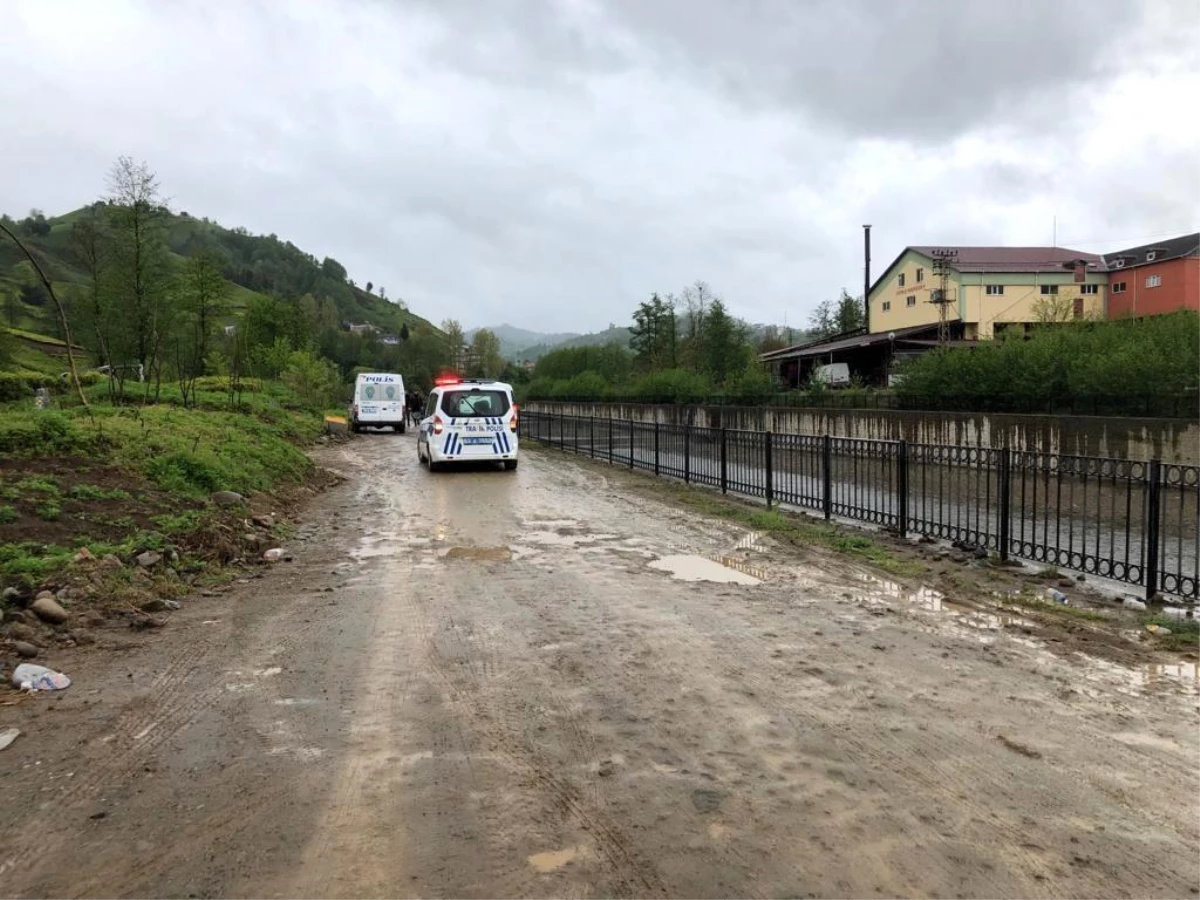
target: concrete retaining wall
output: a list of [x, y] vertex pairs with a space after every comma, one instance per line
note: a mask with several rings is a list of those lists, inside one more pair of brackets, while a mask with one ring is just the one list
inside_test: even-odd
[[1071, 455], [1109, 457], [1138, 460], [1157, 458], [1168, 463], [1200, 463], [1200, 423], [1188, 420], [969, 413], [936, 413], [890, 410], [842, 410], [799, 408], [766, 408], [617, 404], [561, 403], [537, 401], [524, 405], [531, 412], [548, 412], [669, 424], [747, 430], [894, 440], [946, 445], [999, 447]]

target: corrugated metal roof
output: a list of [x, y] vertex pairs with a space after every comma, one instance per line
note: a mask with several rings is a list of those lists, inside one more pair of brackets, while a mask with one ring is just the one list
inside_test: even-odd
[[935, 250], [955, 250], [958, 256], [948, 262], [950, 267], [961, 272], [1012, 272], [1061, 273], [1065, 271], [1064, 265], [1080, 260], [1087, 262], [1090, 271], [1103, 272], [1105, 268], [1104, 258], [1099, 255], [1065, 248], [1051, 247], [997, 247], [913, 246], [908, 248], [932, 259]]
[[850, 336], [824, 340], [772, 352], [759, 357], [764, 362], [786, 359], [800, 359], [817, 357], [846, 350], [885, 344], [894, 339], [898, 341], [924, 333], [936, 333], [937, 324], [927, 324], [874, 334], [860, 333]]

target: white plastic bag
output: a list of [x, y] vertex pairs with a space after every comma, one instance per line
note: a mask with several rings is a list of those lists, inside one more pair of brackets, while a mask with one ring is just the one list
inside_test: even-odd
[[71, 682], [70, 678], [64, 674], [39, 665], [24, 663], [15, 668], [12, 675], [12, 685], [18, 689], [31, 692], [64, 689], [70, 686]]

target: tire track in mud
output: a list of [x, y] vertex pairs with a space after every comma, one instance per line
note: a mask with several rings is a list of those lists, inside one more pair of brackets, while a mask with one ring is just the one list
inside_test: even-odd
[[[438, 631], [431, 646], [429, 661], [474, 732], [486, 740], [489, 750], [502, 755], [550, 800], [562, 815], [574, 818], [593, 839], [598, 856], [605, 861], [617, 887], [615, 893], [635, 895], [665, 895], [669, 892], [654, 866], [638, 850], [632, 841], [597, 803], [598, 796], [588, 797], [578, 782], [554, 772], [572, 764], [585, 765], [594, 759], [594, 745], [570, 712], [551, 695], [538, 697], [560, 719], [567, 719], [568, 760], [552, 759], [510, 724], [536, 721], [528, 709], [528, 702], [511, 690], [488, 682], [485, 671], [495, 671], [493, 666], [458, 665], [457, 660], [470, 657], [473, 651], [485, 658], [494, 657], [495, 650], [477, 640], [465, 640], [451, 617], [446, 617], [447, 627]], [[511, 883], [514, 876], [510, 871], [505, 879], [506, 888], [520, 887], [536, 893], [537, 880], [529, 875], [520, 876], [518, 886]], [[518, 681], [515, 677], [502, 683], [506, 686]], [[541, 683], [551, 680], [544, 672]]]

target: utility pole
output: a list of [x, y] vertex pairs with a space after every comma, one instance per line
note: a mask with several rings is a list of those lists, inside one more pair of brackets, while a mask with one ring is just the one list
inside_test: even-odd
[[871, 283], [870, 274], [871, 254], [870, 231], [872, 226], [864, 223], [864, 290], [863, 294], [864, 312], [864, 321], [866, 332], [870, 334], [870, 315], [869, 294]]
[[957, 258], [957, 250], [951, 249], [934, 249], [931, 254], [934, 260], [933, 274], [938, 280], [939, 286], [932, 291], [930, 302], [938, 306], [938, 341], [940, 346], [946, 346], [949, 341], [948, 307], [955, 300], [950, 295], [948, 288], [949, 275]]

